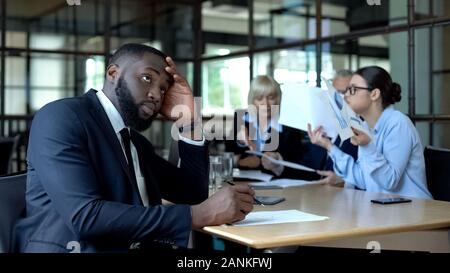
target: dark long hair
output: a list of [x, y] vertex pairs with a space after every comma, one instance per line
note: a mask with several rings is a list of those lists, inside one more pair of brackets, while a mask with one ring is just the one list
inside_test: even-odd
[[399, 84], [392, 81], [392, 79], [388, 72], [382, 68], [377, 66], [368, 66], [370, 67], [365, 67], [358, 70], [354, 73], [364, 78], [368, 85], [371, 90], [375, 89], [379, 89], [381, 92], [382, 102], [383, 108], [387, 108], [388, 106], [400, 101], [401, 99], [401, 88]]

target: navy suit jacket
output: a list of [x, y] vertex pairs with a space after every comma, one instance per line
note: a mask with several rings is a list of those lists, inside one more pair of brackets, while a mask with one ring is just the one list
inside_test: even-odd
[[[126, 251], [133, 242], [162, 242], [186, 247], [191, 229], [191, 213], [189, 204], [198, 204], [208, 197], [208, 154], [206, 146], [197, 146], [179, 142], [181, 164], [179, 169], [156, 155], [150, 142], [136, 131], [131, 130], [131, 139], [137, 150], [141, 169], [146, 183], [150, 206], [146, 208], [142, 205], [137, 187], [131, 180], [123, 150], [108, 118], [93, 89], [82, 96], [61, 100], [47, 104], [36, 114], [32, 124], [27, 155], [28, 166], [26, 200], [26, 214], [15, 226], [16, 249], [22, 252], [68, 252], [72, 243], [79, 244], [81, 252]], [[181, 205], [161, 205], [161, 198], [174, 202]]]

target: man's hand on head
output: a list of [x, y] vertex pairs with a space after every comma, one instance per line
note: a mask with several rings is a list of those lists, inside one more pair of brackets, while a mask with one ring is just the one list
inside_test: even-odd
[[174, 82], [166, 92], [162, 106], [160, 110], [160, 113], [167, 118], [175, 121], [179, 127], [185, 126], [190, 124], [197, 119], [196, 114], [194, 110], [194, 99], [191, 88], [185, 78], [178, 73], [176, 66], [172, 58], [167, 57], [165, 61], [166, 61], [167, 65], [164, 70], [173, 77]]

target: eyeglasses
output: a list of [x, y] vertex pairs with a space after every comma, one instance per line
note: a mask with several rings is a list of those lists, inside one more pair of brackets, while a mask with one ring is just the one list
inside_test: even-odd
[[368, 90], [369, 92], [373, 90], [370, 88], [354, 86], [353, 85], [348, 87], [347, 87], [345, 91], [343, 92], [344, 96], [348, 91], [350, 94], [351, 95], [355, 95], [356, 91], [359, 89]]

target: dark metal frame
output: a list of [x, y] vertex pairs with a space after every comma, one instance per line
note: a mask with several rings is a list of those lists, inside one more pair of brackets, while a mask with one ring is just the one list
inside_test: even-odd
[[[5, 91], [4, 93], [5, 87], [5, 51], [2, 49], [5, 47], [6, 43], [6, 31], [5, 33], [6, 25], [6, 0], [0, 0], [1, 10], [0, 22], [1, 26], [1, 49], [2, 47], [0, 58], [0, 112], [0, 116], [4, 116], [5, 112]], [[4, 123], [3, 119], [0, 119], [0, 136], [4, 136]]]
[[[256, 53], [268, 52], [272, 52], [276, 50], [296, 48], [303, 48], [309, 45], [316, 45], [316, 61], [317, 81], [317, 86], [320, 86], [321, 59], [322, 51], [321, 46], [325, 43], [329, 43], [341, 40], [349, 40], [364, 37], [382, 34], [387, 34], [399, 32], [408, 32], [408, 81], [409, 85], [408, 94], [408, 114], [413, 121], [426, 121], [430, 122], [430, 143], [433, 144], [433, 122], [450, 121], [450, 115], [442, 114], [430, 114], [426, 115], [420, 114], [416, 114], [415, 93], [415, 56], [414, 52], [415, 46], [415, 30], [422, 28], [430, 28], [430, 34], [432, 31], [432, 27], [445, 26], [450, 25], [450, 16], [435, 18], [431, 17], [426, 19], [415, 20], [414, 15], [415, 6], [413, 0], [408, 0], [408, 10], [407, 23], [385, 27], [376, 27], [368, 29], [353, 31], [347, 33], [323, 37], [321, 34], [321, 22], [322, 18], [321, 9], [321, 0], [316, 0], [316, 39], [305, 39], [294, 42], [261, 48], [255, 48], [254, 39], [250, 38], [249, 50], [237, 51], [224, 56], [206, 56], [202, 58], [202, 61], [218, 60], [244, 56], [252, 56]], [[433, 113], [434, 107], [432, 96], [433, 94], [433, 78], [430, 78], [430, 112]], [[433, 70], [432, 55], [430, 55], [430, 70], [433, 74], [438, 72]], [[430, 53], [432, 53], [432, 36], [430, 36]], [[430, 15], [432, 15], [432, 0], [430, 0]], [[249, 18], [251, 18], [250, 13], [253, 9], [249, 9]], [[351, 59], [351, 55], [349, 55], [349, 62]], [[251, 68], [253, 66], [251, 58]], [[253, 78], [253, 72], [250, 77]], [[251, 21], [250, 25], [254, 25]]]
[[[276, 50], [296, 48], [304, 48], [309, 45], [316, 45], [316, 56], [317, 85], [320, 85], [320, 81], [322, 49], [322, 44], [335, 42], [341, 40], [347, 40], [380, 34], [403, 32], [408, 32], [408, 59], [409, 63], [408, 74], [409, 89], [408, 94], [408, 113], [413, 121], [430, 121], [430, 141], [433, 142], [433, 123], [439, 121], [450, 121], [450, 115], [417, 115], [415, 109], [415, 80], [414, 31], [421, 28], [430, 28], [430, 56], [432, 56], [432, 27], [450, 25], [450, 17], [430, 18], [415, 21], [414, 16], [414, 0], [408, 0], [408, 19], [406, 24], [383, 27], [377, 27], [324, 37], [321, 32], [322, 16], [322, 0], [316, 0], [316, 39], [305, 39], [293, 42], [260, 48], [256, 48], [253, 21], [254, 0], [248, 0], [249, 23], [248, 50], [234, 52], [225, 56], [202, 56], [204, 43], [201, 18], [202, 0], [175, 0], [166, 2], [192, 5], [194, 14], [193, 19], [194, 38], [193, 45], [194, 53], [192, 58], [181, 59], [177, 61], [193, 62], [193, 89], [196, 96], [201, 95], [202, 80], [201, 75], [202, 63], [205, 61], [227, 59], [234, 57], [246, 56], [250, 58], [250, 81], [254, 76], [254, 54], [265, 52], [271, 53]], [[29, 79], [29, 59], [32, 53], [54, 53], [77, 57], [88, 55], [103, 55], [107, 64], [111, 48], [110, 38], [112, 33], [110, 1], [103, 1], [105, 35], [103, 52], [91, 52], [79, 51], [78, 40], [76, 42], [75, 50], [47, 50], [23, 48], [6, 47], [5, 35], [6, 23], [6, 0], [0, 0], [1, 10], [0, 24], [2, 37], [0, 47], [1, 54], [0, 63], [0, 135], [4, 135], [5, 87], [5, 58], [8, 52], [12, 51], [27, 54], [27, 79]], [[430, 110], [433, 114], [434, 104], [432, 99], [433, 91], [433, 78], [430, 74]], [[74, 8], [73, 21], [74, 31], [73, 35], [77, 38], [76, 8]], [[75, 75], [74, 96], [78, 91], [77, 84], [79, 75]], [[30, 94], [29, 80], [26, 85], [28, 102]], [[101, 7], [97, 0], [95, 6], [97, 13]], [[433, 4], [430, 0], [430, 15], [432, 15]], [[433, 68], [432, 58], [430, 58], [430, 70]], [[155, 0], [146, 2], [157, 3]], [[307, 10], [307, 16], [312, 18]], [[96, 22], [96, 31], [99, 27]], [[350, 61], [352, 56], [348, 55]], [[30, 111], [29, 106], [26, 111]]]

